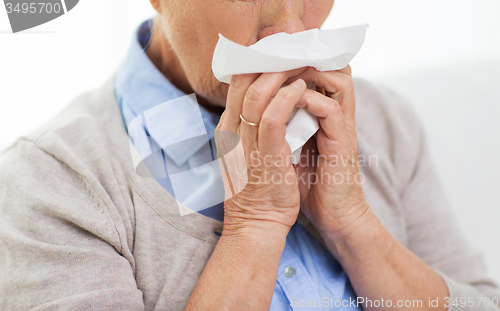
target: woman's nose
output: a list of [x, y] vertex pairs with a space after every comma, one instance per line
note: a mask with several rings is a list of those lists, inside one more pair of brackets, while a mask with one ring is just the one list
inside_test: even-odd
[[259, 40], [273, 34], [281, 32], [289, 33], [293, 33], [306, 30], [301, 19], [303, 10], [303, 0], [274, 0], [267, 3], [271, 3], [261, 10], [261, 19], [263, 26], [258, 35], [258, 40]]

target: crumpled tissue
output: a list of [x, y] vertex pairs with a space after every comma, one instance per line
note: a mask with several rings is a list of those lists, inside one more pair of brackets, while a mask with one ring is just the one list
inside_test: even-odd
[[[367, 24], [331, 30], [313, 29], [291, 34], [285, 33], [277, 33], [266, 37], [248, 47], [234, 42], [219, 34], [219, 40], [215, 49], [212, 64], [212, 69], [215, 76], [220, 82], [230, 83], [232, 75], [252, 73], [279, 72], [291, 70], [307, 66], [315, 68], [320, 71], [331, 71], [345, 68], [362, 47], [368, 25]], [[291, 118], [287, 126], [286, 139], [290, 146], [293, 156], [293, 164], [298, 164], [302, 148], [309, 138], [313, 136], [319, 128], [318, 118], [314, 116], [304, 108], [297, 110]], [[315, 87], [308, 84], [309, 88]]]

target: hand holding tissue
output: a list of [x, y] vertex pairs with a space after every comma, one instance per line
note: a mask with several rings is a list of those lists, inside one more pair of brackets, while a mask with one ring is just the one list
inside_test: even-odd
[[[284, 33], [277, 33], [264, 38], [252, 45], [247, 47], [236, 43], [219, 34], [219, 40], [215, 49], [212, 64], [212, 69], [215, 76], [220, 82], [230, 83], [232, 75], [254, 73], [279, 72], [287, 71], [307, 66], [315, 68], [319, 71], [333, 71], [345, 68], [362, 47], [368, 25], [359, 25], [340, 29], [329, 30], [313, 29], [292, 34]], [[313, 136], [319, 128], [318, 119], [303, 108], [297, 111], [291, 118], [288, 124], [285, 138], [289, 144], [293, 155], [293, 165], [298, 163], [302, 148], [309, 138]]]

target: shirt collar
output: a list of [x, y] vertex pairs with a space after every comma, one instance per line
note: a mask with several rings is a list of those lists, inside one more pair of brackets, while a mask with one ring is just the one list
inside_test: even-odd
[[[125, 59], [117, 71], [115, 79], [115, 93], [122, 112], [122, 116], [127, 127], [134, 118], [154, 107], [173, 99], [187, 95], [174, 86], [155, 66], [148, 57], [146, 53], [146, 49], [151, 37], [151, 32], [152, 20], [147, 20], [141, 24], [132, 42], [127, 55]], [[184, 164], [201, 148], [208, 142], [208, 139], [202, 143], [198, 140], [193, 142], [193, 145], [186, 149], [183, 153], [165, 151], [170, 158], [180, 167]], [[183, 126], [179, 128], [179, 120], [174, 120], [177, 122], [171, 122], [163, 115], [161, 115], [164, 131], [161, 135], [172, 135], [180, 131], [189, 132], [193, 121], [188, 118], [182, 121]], [[209, 112], [201, 106], [199, 106], [204, 125], [208, 134], [212, 135], [219, 120], [219, 116]]]

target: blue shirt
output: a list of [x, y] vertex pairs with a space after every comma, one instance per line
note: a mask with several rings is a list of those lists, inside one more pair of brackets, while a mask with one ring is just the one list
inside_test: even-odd
[[[130, 139], [137, 153], [133, 156], [137, 166], [144, 162], [161, 186], [185, 206], [208, 217], [223, 221], [224, 192], [220, 170], [213, 141], [213, 133], [219, 120], [219, 116], [209, 112], [196, 103], [195, 95], [186, 95], [170, 83], [157, 69], [145, 53], [151, 34], [151, 21], [146, 21], [140, 27], [126, 58], [117, 72], [115, 79], [115, 92]], [[297, 222], [291, 229], [287, 237], [286, 244], [280, 263], [277, 279], [270, 310], [362, 310], [355, 304], [356, 296], [345, 273], [340, 265], [326, 248]]]

